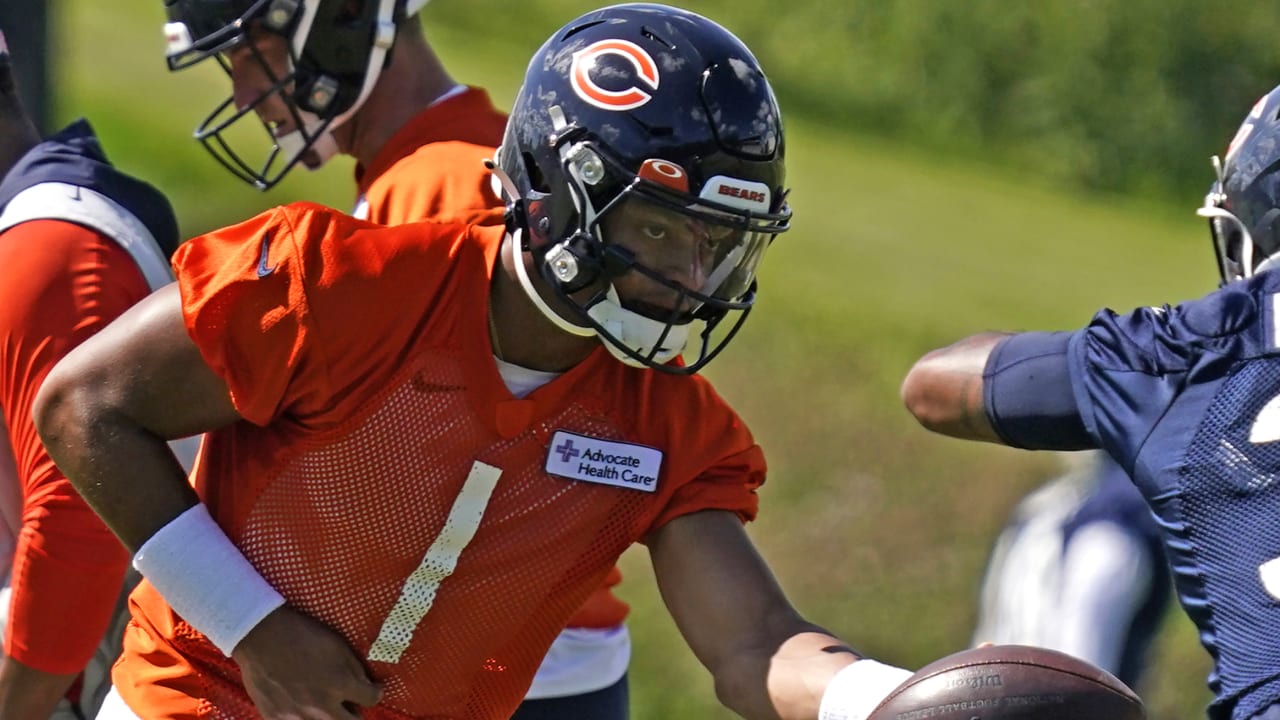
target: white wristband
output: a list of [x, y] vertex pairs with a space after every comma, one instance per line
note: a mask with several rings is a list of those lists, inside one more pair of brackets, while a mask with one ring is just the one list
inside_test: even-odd
[[260, 575], [212, 518], [204, 504], [200, 503], [176, 517], [147, 540], [134, 556], [133, 566], [154, 585], [175, 612], [204, 635], [227, 656], [244, 637], [267, 615], [285, 602], [283, 597]]
[[821, 700], [818, 720], [865, 720], [886, 697], [914, 673], [907, 670], [883, 664], [873, 660], [863, 659], [855, 662], [839, 671], [829, 682]]

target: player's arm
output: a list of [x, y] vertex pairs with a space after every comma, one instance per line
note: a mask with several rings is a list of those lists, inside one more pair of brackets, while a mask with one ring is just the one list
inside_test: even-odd
[[240, 418], [224, 380], [208, 366], [185, 328], [178, 285], [173, 284], [152, 294], [65, 357], [51, 372], [35, 401], [35, 420], [49, 452], [83, 496], [129, 548], [139, 552], [134, 562], [180, 614], [237, 661], [252, 698], [266, 717], [357, 718], [343, 703], [376, 704], [380, 694], [343, 638], [316, 621], [289, 609], [222, 533], [200, 503], [165, 440], [201, 433], [231, 424]]
[[[787, 600], [767, 566], [750, 541], [739, 518], [734, 513], [711, 510], [680, 516], [655, 531], [648, 542], [660, 591], [676, 623], [697, 657], [712, 672], [718, 697], [722, 703], [748, 719], [817, 719], [821, 703], [830, 711], [834, 702], [851, 711], [839, 717], [861, 717], [910, 674], [906, 671], [859, 659], [858, 654], [825, 630], [804, 620]], [[838, 674], [837, 689], [824, 702], [824, 693]], [[845, 671], [857, 661], [857, 672]]]
[[20, 485], [22, 522], [13, 559], [8, 620], [5, 629], [5, 657], [0, 666], [0, 718], [47, 717], [91, 658], [112, 617], [128, 560], [126, 552], [60, 473], [43, 448], [31, 418], [32, 400], [43, 378], [61, 357], [149, 292], [146, 283], [125, 250], [93, 230], [64, 221], [42, 220], [23, 223], [5, 232], [0, 262], [6, 274], [0, 286], [0, 335], [8, 339], [0, 372], [0, 402]]
[[145, 299], [67, 355], [48, 375], [37, 397], [33, 410], [39, 433], [55, 461], [75, 487], [131, 551], [136, 551], [162, 528], [199, 502], [166, 441], [229, 425], [239, 419], [225, 384], [205, 363], [184, 327], [177, 284], [171, 284]]
[[1085, 429], [1073, 390], [1069, 361], [1069, 346], [1074, 333], [1027, 332], [1014, 335], [998, 333], [979, 333], [925, 355], [912, 367], [902, 385], [901, 394], [905, 406], [925, 428], [953, 437], [997, 443], [1028, 449], [1077, 450], [1097, 447]]
[[920, 423], [930, 430], [958, 438], [1000, 442], [986, 415], [984, 404], [983, 375], [990, 353], [1007, 335], [1000, 333], [984, 333], [965, 338], [949, 346], [929, 352], [916, 362], [907, 375], [901, 389], [903, 402]]

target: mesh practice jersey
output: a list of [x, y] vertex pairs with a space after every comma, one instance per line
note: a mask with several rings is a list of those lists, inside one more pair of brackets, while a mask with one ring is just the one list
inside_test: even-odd
[[[364, 717], [506, 720], [519, 703], [547, 647], [628, 547], [676, 516], [714, 508], [753, 518], [765, 469], [763, 455], [742, 422], [703, 379], [625, 367], [600, 348], [577, 366], [520, 400], [509, 394], [498, 373], [485, 329], [490, 280], [504, 228], [433, 224], [377, 227], [310, 204], [297, 204], [187, 242], [175, 258], [188, 329], [210, 366], [225, 379], [244, 422], [207, 434], [195, 488], [225, 531], [289, 604], [335, 628], [352, 644], [384, 691], [383, 702]], [[254, 718], [234, 664], [172, 612], [145, 581], [133, 597], [134, 618], [115, 677], [120, 694], [143, 718]]]
[[[502, 138], [507, 118], [494, 107], [487, 93], [480, 88], [467, 88], [430, 106], [404, 125], [383, 147], [367, 168], [357, 167], [356, 174], [360, 196], [355, 215], [383, 225], [400, 225], [428, 220], [474, 224], [502, 224], [504, 206], [491, 187], [492, 174], [484, 167], [484, 160], [491, 159]], [[630, 607], [615, 596], [610, 588], [622, 580], [617, 568], [568, 623], [570, 627], [611, 628], [624, 622]]]
[[1105, 310], [1071, 338], [1068, 355], [1073, 391], [1086, 429], [1136, 483], [1161, 526], [1179, 600], [1199, 630], [1201, 642], [1215, 660], [1209, 684], [1216, 697], [1208, 712], [1213, 720], [1246, 719], [1280, 700], [1280, 535], [1280, 346], [1277, 332], [1280, 273], [1270, 271], [1176, 307], [1144, 308], [1122, 316]]

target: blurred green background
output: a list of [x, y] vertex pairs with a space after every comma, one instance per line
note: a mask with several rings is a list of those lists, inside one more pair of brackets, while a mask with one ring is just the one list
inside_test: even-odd
[[[787, 122], [795, 229], [777, 242], [762, 270], [761, 303], [735, 343], [707, 372], [753, 428], [772, 461], [754, 537], [800, 609], [874, 657], [912, 668], [969, 644], [979, 578], [991, 542], [1014, 501], [1058, 468], [1057, 458], [941, 439], [918, 429], [900, 406], [897, 386], [913, 360], [927, 350], [983, 329], [1065, 329], [1083, 324], [1097, 308], [1176, 302], [1211, 290], [1216, 280], [1206, 229], [1192, 213], [1211, 179], [1207, 157], [1223, 146], [1250, 105], [1280, 78], [1270, 33], [1243, 33], [1243, 28], [1280, 28], [1280, 8], [1259, 4], [1139, 0], [965, 0], [832, 1], [701, 0], [688, 5], [730, 26], [755, 49], [778, 89]], [[187, 235], [238, 220], [271, 205], [305, 197], [345, 208], [352, 202], [351, 164], [339, 159], [318, 174], [300, 172], [265, 196], [230, 178], [190, 137], [190, 129], [229, 91], [225, 78], [210, 66], [170, 75], [162, 62], [161, 3], [55, 0], [53, 7], [54, 119], [90, 116], [114, 161], [170, 192]], [[499, 106], [508, 108], [528, 57], [553, 29], [594, 5], [573, 0], [436, 0], [424, 13], [429, 36], [459, 80], [488, 86]], [[687, 651], [657, 598], [643, 549], [625, 556], [622, 595], [634, 605], [633, 715], [636, 719], [732, 717], [716, 703], [709, 678]], [[1150, 680], [1141, 689], [1155, 720], [1202, 717], [1208, 662], [1187, 621], [1176, 609], [1166, 623]]]

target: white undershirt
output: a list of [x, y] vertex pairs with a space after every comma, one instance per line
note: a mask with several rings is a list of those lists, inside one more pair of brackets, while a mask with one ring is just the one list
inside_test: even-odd
[[494, 356], [495, 363], [506, 386], [514, 397], [523, 398], [535, 390], [557, 378], [562, 373], [540, 371], [513, 364]]

